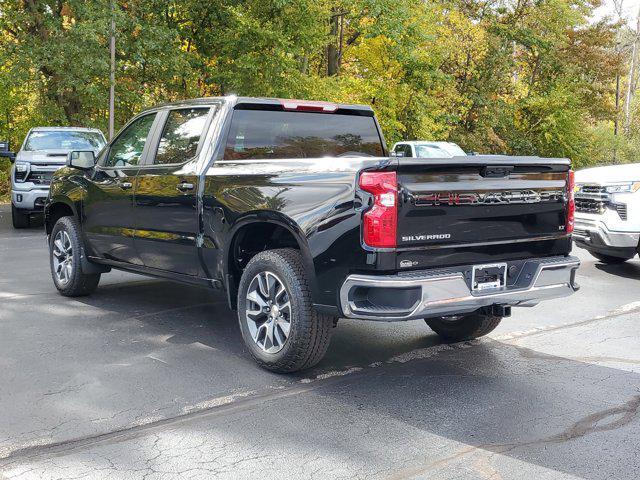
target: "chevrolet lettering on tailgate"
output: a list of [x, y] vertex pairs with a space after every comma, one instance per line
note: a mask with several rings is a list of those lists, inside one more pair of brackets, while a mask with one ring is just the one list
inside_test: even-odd
[[513, 190], [509, 191], [485, 192], [469, 192], [465, 193], [451, 192], [441, 192], [422, 194], [413, 196], [413, 201], [416, 206], [433, 206], [446, 205], [450, 206], [467, 205], [479, 205], [520, 204], [528, 204], [535, 203], [564, 201], [565, 195], [562, 190], [544, 190], [540, 191], [528, 190]]

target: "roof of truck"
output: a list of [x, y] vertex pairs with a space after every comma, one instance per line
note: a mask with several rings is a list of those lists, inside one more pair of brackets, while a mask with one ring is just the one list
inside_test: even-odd
[[288, 103], [292, 103], [310, 105], [323, 105], [335, 107], [334, 109], [373, 112], [372, 108], [368, 105], [336, 103], [317, 100], [290, 99], [286, 99], [263, 97], [246, 97], [231, 95], [226, 96], [212, 97], [205, 97], [175, 101], [158, 105], [147, 110], [168, 107], [200, 105], [208, 105], [213, 103], [228, 102], [237, 105], [245, 104], [250, 105], [284, 105]]
[[457, 144], [453, 142], [443, 141], [438, 141], [418, 140], [412, 140], [408, 141], [402, 141], [396, 142], [396, 144], [423, 145], [456, 145], [457, 147]]

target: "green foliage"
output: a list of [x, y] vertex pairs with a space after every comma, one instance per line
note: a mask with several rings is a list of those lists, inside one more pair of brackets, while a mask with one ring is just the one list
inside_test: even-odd
[[[109, 36], [112, 16], [117, 23], [116, 126], [121, 126], [133, 113], [151, 105], [181, 98], [226, 94], [322, 99], [373, 105], [389, 143], [404, 139], [449, 139], [478, 152], [567, 156], [580, 166], [616, 161], [633, 161], [637, 156], [640, 133], [634, 123], [628, 135], [613, 136], [616, 74], [622, 74], [623, 93], [627, 68], [615, 48], [617, 38], [629, 38], [626, 27], [605, 21], [593, 24], [589, 19], [598, 2], [594, 0], [558, 0], [487, 2], [468, 0], [188, 0], [116, 0], [113, 12], [109, 1], [69, 0], [4, 0], [0, 20], [0, 135], [17, 147], [30, 127], [38, 125], [90, 125], [106, 130], [109, 81]], [[6, 174], [0, 178], [0, 189], [6, 190]]]
[[9, 201], [10, 189], [10, 181], [9, 177], [10, 167], [10, 162], [4, 158], [0, 158], [0, 201]]

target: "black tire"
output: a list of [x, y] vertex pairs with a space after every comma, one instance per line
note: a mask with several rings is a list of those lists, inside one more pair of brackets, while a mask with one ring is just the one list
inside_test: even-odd
[[456, 342], [474, 339], [484, 336], [491, 332], [500, 324], [502, 317], [476, 313], [465, 315], [455, 319], [443, 318], [424, 319], [428, 326], [436, 333], [446, 341]]
[[[100, 280], [101, 273], [86, 274], [82, 273], [82, 266], [81, 261], [83, 246], [79, 228], [75, 219], [67, 216], [59, 219], [54, 226], [49, 238], [50, 264], [52, 277], [54, 284], [58, 290], [63, 296], [74, 297], [88, 295], [95, 291]], [[55, 247], [54, 244], [60, 232], [65, 232], [68, 237], [71, 248], [71, 253], [64, 258], [71, 258], [71, 266], [67, 281], [62, 281], [56, 273], [54, 265], [55, 261], [58, 257], [54, 252]]]
[[14, 206], [13, 202], [11, 205], [12, 219], [13, 227], [16, 229], [22, 229], [30, 227], [30, 214], [22, 212]]
[[633, 257], [618, 257], [604, 254], [597, 252], [590, 251], [591, 255], [593, 256], [601, 262], [607, 264], [621, 264], [631, 259]]
[[[329, 346], [334, 317], [321, 314], [314, 309], [302, 259], [298, 251], [293, 249], [279, 249], [261, 252], [252, 258], [243, 272], [238, 289], [238, 317], [243, 340], [255, 360], [260, 366], [273, 372], [286, 373], [307, 369], [317, 364], [324, 356]], [[247, 299], [249, 288], [256, 276], [266, 272], [276, 275], [284, 285], [290, 304], [289, 333], [280, 350], [274, 353], [269, 353], [259, 346], [249, 330], [249, 324], [247, 320], [247, 309], [250, 303]]]

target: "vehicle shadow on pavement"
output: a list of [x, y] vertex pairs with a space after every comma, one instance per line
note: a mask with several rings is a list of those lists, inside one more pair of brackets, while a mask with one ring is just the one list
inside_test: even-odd
[[627, 262], [616, 265], [614, 264], [595, 263], [595, 268], [609, 274], [616, 275], [624, 278], [640, 280], [640, 262]]
[[[196, 343], [236, 356], [249, 363], [252, 369], [271, 375], [255, 365], [243, 343], [239, 329], [237, 312], [229, 309], [225, 295], [220, 292], [162, 280], [146, 279], [142, 277], [139, 281], [101, 285], [93, 295], [72, 300], [107, 313], [108, 322], [114, 322], [112, 326], [122, 322], [139, 322], [149, 337], [162, 337], [167, 344], [184, 345]], [[414, 350], [439, 344], [439, 340], [422, 320], [397, 324], [382, 322], [365, 322], [341, 319], [333, 333], [332, 342], [326, 357], [315, 369], [283, 377], [293, 379], [304, 378], [322, 371], [360, 366]], [[103, 323], [100, 328], [110, 328], [109, 323]], [[407, 329], [409, 323], [413, 324], [413, 328]]]
[[242, 352], [241, 340], [237, 324], [237, 315], [226, 306], [226, 299], [222, 293], [211, 290], [162, 280], [147, 279], [142, 276], [140, 281], [103, 285], [92, 296], [76, 298], [77, 302], [111, 312], [114, 322], [127, 321], [136, 321], [144, 325], [150, 335], [162, 335], [167, 343], [181, 345], [197, 342], [216, 348], [225, 347], [229, 353], [238, 354]]

